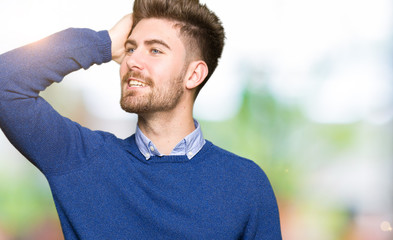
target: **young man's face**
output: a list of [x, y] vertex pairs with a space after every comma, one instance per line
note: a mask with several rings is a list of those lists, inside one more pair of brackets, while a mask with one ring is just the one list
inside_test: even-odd
[[185, 48], [178, 34], [178, 29], [174, 27], [174, 23], [167, 20], [153, 19], [143, 19], [136, 25], [126, 43], [127, 54], [122, 63], [120, 68], [121, 84], [121, 105], [124, 110], [128, 112], [139, 113], [147, 113], [172, 110], [179, 103], [184, 91], [184, 79], [186, 71], [186, 53]]

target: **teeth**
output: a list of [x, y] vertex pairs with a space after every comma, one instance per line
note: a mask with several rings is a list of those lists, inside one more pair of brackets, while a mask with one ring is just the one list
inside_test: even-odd
[[131, 87], [145, 87], [146, 85], [141, 82], [133, 80], [130, 80], [128, 84], [130, 88]]

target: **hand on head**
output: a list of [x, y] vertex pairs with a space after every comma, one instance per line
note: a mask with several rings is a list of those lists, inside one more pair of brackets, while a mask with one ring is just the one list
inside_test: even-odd
[[112, 42], [111, 51], [112, 49], [112, 60], [120, 64], [122, 61], [125, 55], [125, 43], [130, 33], [132, 25], [132, 14], [127, 14], [109, 30], [109, 34]]

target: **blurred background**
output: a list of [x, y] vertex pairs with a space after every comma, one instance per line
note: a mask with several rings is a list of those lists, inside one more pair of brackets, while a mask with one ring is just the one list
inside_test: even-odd
[[[195, 117], [200, 121], [205, 137], [221, 147], [253, 160], [263, 168], [271, 181], [278, 200], [284, 240], [389, 240], [393, 239], [393, 59], [393, 1], [389, 0], [225, 0], [204, 0], [206, 4], [221, 17], [227, 32], [227, 42], [219, 67], [198, 98], [195, 108]], [[61, 230], [47, 180], [29, 162], [20, 155], [0, 131], [0, 240], [62, 239]], [[69, 27], [85, 27], [97, 30], [108, 29], [132, 9], [132, 0], [105, 1], [101, 0], [0, 0], [0, 53], [40, 39], [48, 35]], [[110, 131], [122, 139], [134, 133], [137, 116], [123, 113], [119, 106], [120, 93], [118, 67], [114, 62], [70, 74], [62, 83], [51, 86], [43, 95], [60, 113], [90, 128]]]

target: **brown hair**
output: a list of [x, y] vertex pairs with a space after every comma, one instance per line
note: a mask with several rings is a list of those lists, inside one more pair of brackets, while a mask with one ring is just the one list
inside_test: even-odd
[[205, 81], [197, 88], [196, 96], [213, 73], [218, 64], [218, 61], [222, 54], [225, 36], [224, 29], [220, 20], [213, 12], [209, 10], [205, 4], [200, 4], [198, 0], [135, 0], [133, 10], [133, 28], [137, 25], [140, 20], [147, 18], [159, 18], [174, 21], [180, 29], [180, 36], [184, 39], [184, 43], [190, 60], [197, 60], [197, 58], [206, 62], [209, 71]]

